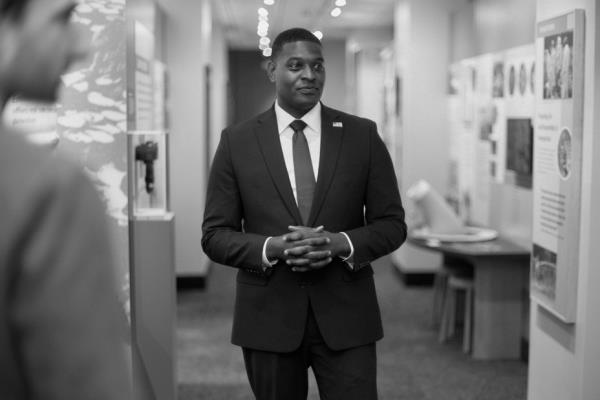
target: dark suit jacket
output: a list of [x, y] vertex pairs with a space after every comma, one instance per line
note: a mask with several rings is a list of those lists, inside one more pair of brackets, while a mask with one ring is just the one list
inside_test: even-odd
[[273, 108], [254, 118], [224, 130], [213, 163], [208, 186], [202, 242], [203, 249], [213, 261], [238, 268], [232, 342], [241, 346], [261, 350], [280, 352], [294, 351], [300, 344], [303, 336], [309, 301], [322, 334], [328, 346], [333, 349], [344, 349], [374, 342], [383, 336], [380, 316], [370, 262], [398, 248], [406, 238], [404, 214], [390, 157], [372, 121], [354, 116], [323, 106], [319, 173], [308, 226], [323, 226], [330, 232], [346, 232], [353, 242], [356, 271], [350, 271], [341, 259], [337, 259], [323, 269], [305, 273], [292, 272], [288, 266], [280, 262], [268, 273], [262, 273], [262, 247], [267, 236], [286, 234], [288, 225], [302, 225], [285, 166]]
[[125, 357], [123, 313], [118, 302], [114, 266], [105, 225], [104, 208], [95, 189], [78, 167], [51, 156], [48, 152], [24, 142], [23, 138], [9, 134], [0, 128], [0, 256], [0, 396], [4, 400], [33, 399], [54, 400], [130, 399], [129, 369]]

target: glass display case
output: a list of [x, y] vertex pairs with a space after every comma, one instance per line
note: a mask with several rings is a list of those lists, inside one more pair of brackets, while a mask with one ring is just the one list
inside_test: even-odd
[[129, 208], [130, 215], [134, 218], [157, 217], [165, 216], [169, 210], [168, 165], [168, 133], [164, 131], [129, 131], [128, 136], [129, 190], [130, 195]]

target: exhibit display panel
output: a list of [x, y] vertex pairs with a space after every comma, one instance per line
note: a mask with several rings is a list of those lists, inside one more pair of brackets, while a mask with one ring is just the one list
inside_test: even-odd
[[531, 298], [564, 322], [575, 322], [576, 311], [580, 234], [581, 180], [583, 124], [584, 22], [584, 10], [575, 10], [567, 14], [539, 22], [537, 26], [536, 57], [538, 68], [536, 74], [536, 106], [534, 145], [534, 173], [533, 242], [531, 272]]
[[175, 217], [170, 211], [169, 192], [169, 135], [166, 129], [166, 66], [156, 58], [157, 38], [161, 38], [148, 15], [155, 15], [160, 12], [153, 2], [131, 6], [127, 26], [127, 151], [129, 198], [129, 223], [131, 295], [132, 346], [134, 399], [139, 400], [153, 399], [172, 400], [176, 399], [175, 354], [175, 323], [176, 307], [175, 300], [174, 239]]
[[450, 66], [449, 73], [448, 115], [450, 143], [450, 153], [449, 185], [447, 198], [464, 221], [485, 226], [491, 224], [493, 212], [490, 208], [494, 200], [490, 187], [504, 185], [530, 190], [532, 185], [533, 153], [533, 123], [535, 103], [535, 46], [530, 44], [462, 60]]
[[496, 175], [496, 162], [495, 151], [505, 125], [504, 118], [504, 102], [498, 93], [494, 93], [493, 71], [494, 65], [500, 62], [503, 54], [488, 54], [463, 60], [451, 66], [448, 102], [449, 131], [450, 141], [449, 198], [456, 211], [466, 223], [488, 227], [490, 219], [490, 186]]

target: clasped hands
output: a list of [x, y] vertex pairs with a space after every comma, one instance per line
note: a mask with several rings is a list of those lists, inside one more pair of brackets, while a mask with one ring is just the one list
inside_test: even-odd
[[290, 232], [270, 239], [267, 245], [266, 253], [269, 260], [276, 259], [283, 261], [288, 265], [296, 272], [307, 272], [313, 270], [320, 269], [328, 265], [337, 256], [346, 257], [350, 252], [350, 247], [344, 235], [340, 233], [334, 233], [325, 231], [323, 225], [315, 228], [301, 226], [288, 226]]

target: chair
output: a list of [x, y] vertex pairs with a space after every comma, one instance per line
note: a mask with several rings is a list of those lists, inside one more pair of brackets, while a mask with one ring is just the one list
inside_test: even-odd
[[465, 300], [464, 305], [463, 332], [463, 352], [469, 353], [471, 349], [473, 303], [474, 289], [474, 282], [472, 277], [449, 274], [447, 281], [447, 285], [444, 298], [439, 333], [439, 341], [444, 342], [450, 337], [454, 336], [456, 321], [458, 292], [464, 292], [464, 296]]
[[435, 274], [433, 284], [433, 301], [432, 324], [433, 327], [437, 327], [440, 323], [446, 301], [448, 281], [449, 276], [452, 275], [466, 277], [473, 277], [473, 269], [472, 265], [462, 259], [454, 257], [449, 255], [445, 255], [443, 264], [441, 266]]
[[448, 269], [444, 266], [441, 266], [439, 270], [435, 274], [433, 282], [433, 299], [432, 322], [432, 327], [437, 327], [440, 323], [442, 316], [446, 299], [448, 279], [449, 275]]

